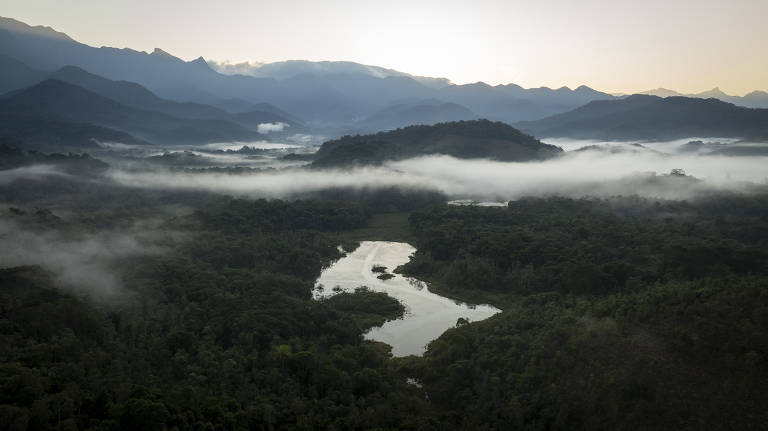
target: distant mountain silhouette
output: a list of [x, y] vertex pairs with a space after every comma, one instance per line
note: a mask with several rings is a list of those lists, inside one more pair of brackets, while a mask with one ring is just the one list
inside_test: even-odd
[[447, 103], [434, 99], [410, 103], [405, 103], [393, 105], [378, 112], [360, 122], [359, 127], [374, 131], [396, 129], [411, 125], [432, 125], [437, 123], [476, 119], [480, 117], [467, 108], [455, 103]]
[[277, 107], [269, 110], [258, 110], [258, 105], [249, 105], [254, 109], [242, 114], [234, 114], [212, 106], [198, 103], [186, 102], [176, 102], [160, 98], [150, 91], [138, 84], [126, 81], [114, 81], [95, 75], [75, 66], [65, 66], [52, 74], [48, 77], [77, 85], [102, 96], [112, 99], [127, 106], [145, 110], [161, 112], [179, 118], [228, 121], [252, 128], [256, 128], [261, 123], [281, 122], [294, 126], [300, 126], [297, 122], [277, 114]]
[[637, 94], [650, 95], [664, 97], [678, 96], [698, 98], [714, 98], [740, 106], [756, 108], [768, 108], [768, 93], [763, 91], [754, 91], [741, 97], [729, 95], [716, 87], [710, 90], [698, 93], [694, 93], [684, 94], [676, 91], [663, 88], [659, 88], [639, 93]]
[[[238, 124], [221, 120], [204, 120], [179, 118], [158, 112], [133, 108], [74, 85], [59, 80], [49, 79], [30, 87], [7, 94], [0, 100], [0, 111], [7, 119], [13, 116], [24, 116], [28, 125], [38, 121], [42, 130], [49, 121], [60, 123], [90, 124], [124, 132], [150, 142], [175, 144], [182, 143], [199, 143], [235, 140], [255, 140], [261, 138], [259, 134]], [[7, 121], [0, 121], [0, 125], [13, 128]], [[20, 134], [24, 138], [28, 138], [27, 134]]]
[[48, 116], [31, 113], [19, 113], [11, 111], [4, 111], [0, 104], [0, 137], [16, 138], [22, 140], [21, 145], [53, 151], [58, 151], [64, 148], [97, 148], [100, 143], [119, 143], [131, 145], [146, 145], [146, 141], [139, 139], [125, 132], [86, 122], [75, 122], [52, 118]]
[[35, 70], [54, 71], [70, 64], [111, 80], [136, 82], [162, 98], [178, 101], [209, 104], [233, 112], [248, 110], [247, 104], [267, 103], [315, 125], [350, 125], [396, 103], [411, 103], [425, 99], [435, 99], [464, 106], [481, 116], [508, 122], [538, 118], [572, 109], [595, 99], [613, 99], [613, 96], [583, 87], [575, 89], [524, 89], [515, 85], [490, 86], [485, 84], [452, 85], [444, 80], [418, 77], [387, 69], [347, 62], [284, 62], [261, 66], [262, 72], [271, 77], [259, 77], [240, 75], [224, 75], [215, 71], [201, 58], [187, 62], [158, 49], [148, 53], [129, 49], [95, 48], [80, 43], [52, 30], [33, 27], [8, 18], [0, 18], [0, 54], [19, 60]]
[[432, 126], [412, 126], [392, 131], [360, 136], [348, 136], [324, 143], [316, 155], [316, 160], [312, 163], [312, 167], [335, 167], [357, 165], [379, 164], [385, 161], [397, 160], [426, 155], [447, 155], [459, 158], [480, 158], [507, 161], [524, 161], [546, 159], [559, 155], [563, 151], [558, 147], [545, 144], [504, 123], [485, 120], [472, 120], [437, 124]]
[[256, 103], [248, 102], [242, 99], [236, 98], [231, 98], [214, 102], [211, 105], [228, 112], [237, 114], [251, 112], [266, 112], [271, 113], [288, 120], [289, 123], [293, 122], [297, 124], [304, 124], [305, 121], [294, 115], [280, 109], [273, 105], [266, 103]]
[[317, 76], [342, 75], [364, 75], [377, 78], [398, 77], [408, 77], [429, 87], [441, 88], [452, 84], [447, 78], [439, 78], [416, 76], [391, 69], [346, 61], [325, 61], [289, 60], [270, 63], [240, 63], [236, 64], [211, 62], [212, 68], [224, 74], [241, 74], [264, 78], [287, 79], [298, 75], [309, 74]]
[[518, 127], [539, 137], [565, 137], [583, 139], [634, 140], [675, 139], [695, 136], [708, 137], [729, 137], [759, 139], [768, 138], [768, 109], [757, 109], [741, 107], [715, 99], [704, 99], [680, 97], [661, 98], [656, 96], [634, 95], [620, 100], [591, 102], [575, 110], [536, 121], [517, 123]]
[[655, 89], [636, 93], [636, 94], [654, 96], [662, 97], [681, 96], [685, 96], [684, 94], [670, 89], [660, 87]]
[[749, 107], [764, 108], [768, 108], [768, 92], [762, 91], [754, 91], [749, 93], [742, 97], [740, 103], [732, 102], [742, 106]]
[[[77, 42], [66, 35], [46, 27], [33, 27], [9, 18], [0, 18], [0, 55], [21, 61], [34, 71], [52, 72], [70, 64], [110, 80], [134, 82], [146, 88], [160, 98], [211, 105], [231, 113], [254, 111], [251, 105], [266, 104], [276, 107], [272, 112], [297, 123], [304, 122], [312, 126], [347, 128], [396, 104], [409, 104], [428, 99], [464, 106], [479, 116], [508, 123], [535, 120], [571, 110], [595, 100], [616, 100], [615, 96], [583, 86], [576, 88], [523, 88], [514, 84], [492, 86], [481, 82], [456, 86], [443, 78], [420, 77], [389, 69], [350, 62], [316, 62], [297, 60], [265, 64], [224, 65], [213, 63], [213, 69], [203, 57], [187, 62], [158, 48], [150, 53], [130, 49], [96, 48]], [[744, 106], [768, 107], [768, 93], [755, 92], [743, 97], [733, 97], [717, 91], [700, 94], [695, 97], [715, 95], [722, 100]], [[18, 89], [31, 83], [3, 80], [6, 90]], [[663, 95], [677, 95], [666, 89]]]
[[35, 70], [18, 60], [4, 55], [0, 55], [0, 94], [28, 86], [40, 81], [46, 76], [45, 72]]

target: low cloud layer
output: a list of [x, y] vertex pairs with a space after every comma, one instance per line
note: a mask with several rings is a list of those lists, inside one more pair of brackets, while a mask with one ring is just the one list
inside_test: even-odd
[[0, 186], [6, 185], [19, 180], [32, 180], [50, 176], [60, 176], [67, 175], [54, 168], [56, 167], [45, 165], [35, 165], [33, 166], [23, 167], [5, 170], [0, 170]]
[[290, 125], [282, 122], [275, 122], [273, 123], [262, 123], [257, 126], [257, 131], [262, 134], [266, 134], [274, 132], [281, 132]]
[[[506, 200], [533, 195], [601, 196], [636, 194], [647, 197], [670, 198], [687, 198], [714, 190], [743, 190], [750, 185], [765, 184], [768, 177], [768, 157], [746, 157], [702, 156], [694, 154], [669, 155], [651, 151], [609, 153], [597, 151], [569, 152], [563, 157], [543, 162], [512, 163], [483, 160], [463, 160], [445, 156], [430, 156], [389, 163], [379, 167], [368, 167], [345, 170], [316, 170], [290, 169], [242, 175], [199, 173], [191, 174], [159, 172], [150, 173], [110, 172], [111, 178], [122, 185], [145, 188], [194, 189], [241, 195], [278, 197], [335, 187], [368, 188], [398, 187], [439, 190], [455, 199]], [[696, 181], [665, 176], [673, 169], [683, 169], [688, 174], [703, 181]]]
[[218, 72], [223, 74], [230, 75], [238, 74], [243, 75], [258, 76], [258, 69], [266, 63], [252, 62], [248, 62], [232, 63], [228, 61], [224, 61], [206, 60], [209, 66]]
[[106, 301], [117, 300], [125, 295], [122, 282], [122, 272], [117, 262], [124, 264], [126, 258], [159, 255], [165, 251], [159, 240], [169, 235], [150, 226], [141, 224], [122, 231], [77, 233], [68, 233], [52, 230], [42, 231], [26, 227], [11, 219], [0, 219], [0, 267], [11, 267], [27, 265], [37, 265], [54, 274], [58, 285], [77, 294], [85, 295], [98, 300]]

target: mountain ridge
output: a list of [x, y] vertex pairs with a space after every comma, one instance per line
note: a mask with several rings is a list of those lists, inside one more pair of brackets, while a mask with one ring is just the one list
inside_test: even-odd
[[516, 123], [521, 129], [541, 137], [563, 137], [581, 139], [622, 140], [667, 140], [694, 137], [718, 137], [763, 140], [768, 138], [768, 109], [742, 107], [713, 98], [706, 99], [672, 96], [664, 98], [647, 95], [634, 95], [623, 99], [612, 101], [595, 101], [574, 110], [535, 121]]
[[258, 140], [261, 135], [240, 125], [222, 120], [193, 120], [174, 117], [167, 114], [130, 107], [75, 85], [57, 79], [46, 79], [38, 84], [6, 94], [0, 101], [0, 112], [7, 116], [24, 115], [32, 123], [46, 119], [64, 123], [91, 124], [127, 133], [139, 139], [160, 143], [200, 143], [227, 140]]
[[397, 72], [397, 76], [375, 77], [363, 74], [294, 75], [282, 80], [241, 75], [224, 75], [217, 72], [202, 58], [187, 62], [158, 48], [151, 53], [129, 49], [120, 49], [105, 47], [95, 48], [70, 39], [37, 37], [25, 31], [0, 25], [0, 53], [19, 60], [35, 69], [52, 71], [67, 65], [73, 65], [111, 80], [123, 80], [138, 83], [161, 97], [181, 102], [195, 102], [215, 105], [224, 100], [239, 98], [251, 103], [269, 103], [315, 125], [349, 125], [403, 99], [436, 99], [465, 106], [480, 116], [509, 122], [546, 116], [579, 106], [597, 97], [610, 99], [614, 97], [604, 93], [579, 90], [524, 89], [515, 85], [487, 87], [491, 90], [485, 93], [478, 86], [446, 85], [429, 86], [402, 72]]

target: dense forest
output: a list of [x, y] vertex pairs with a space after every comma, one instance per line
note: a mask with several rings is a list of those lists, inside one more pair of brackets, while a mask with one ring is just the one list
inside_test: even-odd
[[432, 289], [473, 301], [490, 301], [503, 306], [504, 312], [492, 319], [450, 330], [431, 345], [423, 361], [411, 364], [444, 419], [468, 429], [762, 429], [768, 421], [765, 405], [768, 401], [768, 349], [768, 260], [766, 254], [768, 210], [764, 194], [759, 196], [718, 196], [693, 202], [655, 201], [633, 198], [595, 199], [533, 198], [510, 202], [507, 209], [441, 206], [410, 215], [418, 250], [411, 262], [400, 269], [433, 283]]
[[447, 155], [458, 158], [483, 158], [505, 161], [519, 161], [544, 160], [561, 155], [563, 151], [557, 146], [546, 144], [504, 123], [482, 119], [478, 120], [445, 122], [432, 125], [415, 125], [369, 135], [344, 136], [342, 138], [325, 142], [318, 151], [312, 165], [316, 167], [332, 167], [380, 164], [385, 161], [398, 160], [414, 157], [437, 154]]
[[[66, 284], [53, 269], [42, 266], [1, 266], [0, 280], [0, 429], [84, 429], [99, 430], [174, 429], [304, 429], [759, 429], [767, 423], [768, 362], [767, 213], [766, 195], [726, 195], [692, 201], [661, 201], [627, 197], [607, 199], [526, 198], [500, 208], [450, 206], [435, 192], [330, 190], [290, 200], [232, 198], [200, 192], [141, 191], [87, 181], [55, 178], [18, 181], [0, 188], [1, 201], [14, 204], [0, 215], [0, 222], [41, 237], [76, 239], [93, 232], [125, 229], [153, 217], [161, 253], [120, 257], [111, 268], [120, 275], [120, 295], [103, 299]], [[430, 282], [431, 289], [458, 299], [495, 304], [504, 312], [482, 322], [461, 322], [431, 343], [424, 357], [392, 358], [388, 345], [362, 339], [367, 329], [404, 314], [403, 306], [389, 297], [363, 288], [316, 302], [311, 296], [314, 281], [324, 268], [362, 239], [410, 240], [418, 249], [411, 262], [397, 270]]]
[[[369, 216], [361, 207], [330, 202], [234, 201], [215, 211], [195, 213], [173, 221], [173, 228], [196, 231], [162, 258], [123, 263], [130, 266], [123, 280], [134, 296], [120, 304], [102, 304], [58, 290], [52, 275], [37, 267], [8, 268], [0, 273], [1, 299], [0, 356], [2, 363], [0, 421], [6, 429], [282, 429], [385, 428], [420, 428], [434, 422], [420, 389], [407, 383], [389, 359], [388, 346], [361, 340], [365, 329], [402, 314], [401, 305], [387, 296], [363, 290], [318, 302], [310, 299], [311, 288], [323, 265], [340, 256], [333, 232], [362, 225]], [[54, 226], [38, 213], [16, 210], [11, 214], [27, 225], [46, 231]], [[72, 232], [89, 227], [68, 225]]]

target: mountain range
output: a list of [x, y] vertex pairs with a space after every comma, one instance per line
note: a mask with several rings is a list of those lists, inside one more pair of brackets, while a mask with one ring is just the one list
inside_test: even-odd
[[24, 139], [30, 144], [39, 145], [49, 142], [67, 146], [93, 146], [95, 141], [140, 144], [150, 142], [159, 144], [200, 143], [237, 140], [250, 141], [264, 138], [258, 131], [260, 123], [282, 123], [294, 133], [304, 131], [304, 126], [290, 115], [269, 104], [251, 104], [241, 106], [252, 110], [241, 112], [232, 112], [209, 105], [190, 102], [178, 102], [161, 98], [139, 84], [126, 81], [114, 81], [95, 75], [75, 66], [67, 66], [50, 73], [41, 72], [7, 56], [0, 56], [0, 81], [6, 88], [20, 85], [21, 89], [11, 91], [0, 97], [0, 133]]
[[[243, 126], [226, 120], [214, 119], [195, 119], [175, 117], [161, 112], [130, 107], [82, 88], [57, 79], [48, 79], [33, 86], [7, 94], [0, 101], [0, 116], [34, 121], [38, 119], [53, 119], [72, 124], [91, 124], [129, 133], [139, 139], [157, 143], [203, 143], [219, 141], [256, 140], [261, 138], [260, 134]], [[8, 133], [8, 127], [13, 128], [13, 121], [3, 121], [1, 131]], [[29, 138], [18, 133], [12, 135]]]
[[209, 65], [215, 70], [223, 74], [232, 75], [248, 75], [263, 78], [288, 79], [297, 75], [308, 74], [317, 76], [340, 75], [364, 75], [378, 78], [397, 77], [408, 77], [430, 87], [439, 88], [451, 85], [450, 79], [418, 76], [391, 69], [346, 61], [325, 61], [289, 60], [270, 63], [252, 63], [248, 62], [232, 64], [213, 61], [208, 61]]
[[577, 139], [620, 140], [667, 140], [691, 137], [731, 137], [758, 140], [768, 139], [768, 109], [749, 108], [737, 106], [714, 98], [705, 99], [674, 96], [664, 97], [645, 95], [633, 95], [622, 99], [609, 101], [594, 101], [574, 110], [535, 121], [517, 123], [516, 126], [522, 130], [540, 137], [565, 137]]
[[765, 110], [744, 108], [735, 105], [768, 106], [768, 93], [754, 92], [738, 99], [716, 89], [685, 98], [670, 90], [653, 90], [662, 97], [647, 95], [615, 96], [582, 86], [575, 89], [523, 88], [514, 84], [492, 86], [481, 82], [456, 86], [446, 79], [415, 76], [395, 70], [349, 62], [314, 62], [297, 60], [265, 64], [208, 62], [202, 58], [186, 62], [158, 48], [150, 53], [126, 49], [90, 47], [48, 27], [34, 27], [9, 18], [0, 18], [0, 95], [0, 133], [35, 143], [86, 146], [102, 141], [167, 144], [261, 140], [260, 124], [283, 123], [283, 133], [318, 133], [330, 137], [390, 130], [417, 124], [427, 125], [484, 118], [514, 125], [537, 136], [613, 139], [661, 139], [692, 136], [720, 136], [767, 139], [763, 121]]
[[691, 93], [685, 94], [664, 88], [659, 88], [638, 93], [644, 95], [650, 95], [662, 97], [678, 97], [701, 98], [714, 98], [740, 106], [756, 108], [768, 108], [768, 92], [762, 91], [753, 91], [743, 96], [731, 96], [716, 87], [710, 90], [698, 93]]
[[390, 106], [417, 103], [428, 98], [461, 105], [479, 116], [507, 122], [535, 119], [572, 109], [595, 99], [614, 99], [611, 95], [585, 87], [572, 90], [565, 87], [557, 89], [542, 88], [526, 89], [513, 84], [492, 86], [482, 83], [455, 85], [444, 79], [417, 77], [387, 69], [347, 62], [313, 62], [299, 61], [275, 63], [261, 66], [258, 73], [227, 75], [216, 71], [201, 57], [192, 61], [184, 61], [160, 49], [155, 49], [152, 53], [106, 47], [96, 48], [77, 42], [65, 34], [46, 27], [33, 27], [9, 18], [0, 18], [0, 55], [19, 61], [30, 69], [49, 73], [69, 65], [76, 66], [93, 74], [115, 81], [129, 81], [141, 85], [162, 98], [182, 102], [202, 103], [226, 109], [236, 105], [268, 103], [314, 125], [349, 126], [361, 121]]

